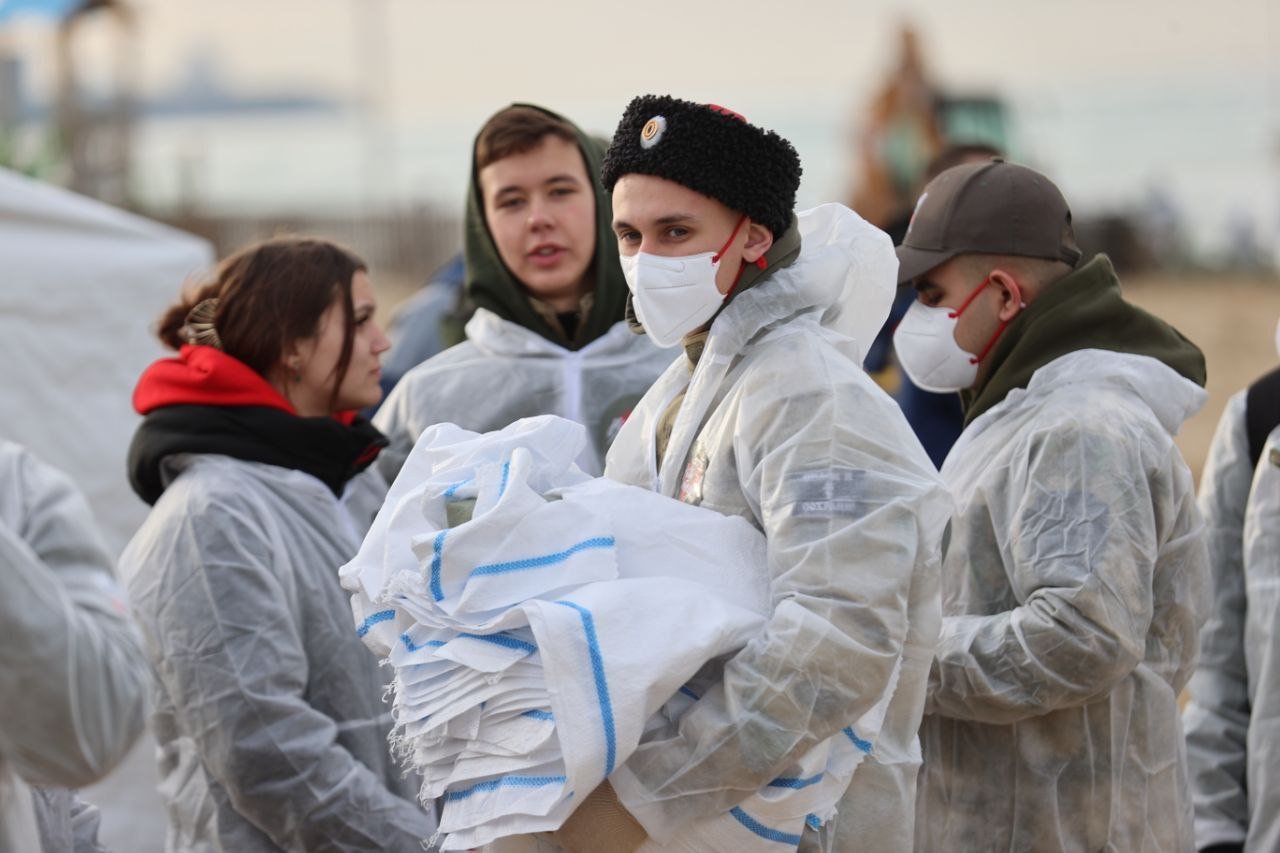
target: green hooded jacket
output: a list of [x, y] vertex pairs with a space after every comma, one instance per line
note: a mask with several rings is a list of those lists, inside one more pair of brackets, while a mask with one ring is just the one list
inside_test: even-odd
[[575, 351], [599, 338], [624, 317], [627, 288], [620, 266], [611, 224], [612, 214], [611, 195], [604, 190], [600, 181], [601, 163], [607, 144], [589, 136], [562, 116], [535, 105], [518, 103], [511, 106], [531, 107], [567, 123], [573, 128], [595, 191], [597, 232], [594, 256], [586, 274], [595, 284], [589, 311], [581, 320], [573, 341], [568, 340], [535, 309], [525, 288], [502, 261], [486, 222], [473, 150], [471, 174], [464, 223], [465, 280], [464, 287], [467, 298], [478, 308], [484, 308], [511, 322], [535, 332], [553, 343]]
[[1207, 377], [1203, 353], [1171, 325], [1122, 299], [1119, 282], [1109, 259], [1101, 254], [1050, 286], [1009, 325], [989, 355], [990, 361], [984, 377], [973, 388], [961, 392], [966, 425], [1004, 399], [1014, 388], [1026, 388], [1037, 370], [1064, 355], [1084, 349], [1098, 349], [1153, 357], [1203, 388]]

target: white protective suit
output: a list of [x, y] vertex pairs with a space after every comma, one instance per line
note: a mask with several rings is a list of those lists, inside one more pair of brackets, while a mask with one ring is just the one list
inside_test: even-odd
[[391, 441], [376, 463], [389, 482], [393, 480], [420, 434], [430, 425], [448, 422], [479, 433], [500, 429], [522, 418], [551, 413], [585, 425], [591, 440], [578, 462], [585, 472], [597, 476], [602, 472], [605, 452], [620, 427], [650, 385], [675, 357], [675, 351], [658, 349], [644, 336], [636, 335], [621, 321], [604, 335], [576, 351], [559, 346], [540, 335], [481, 308], [466, 325], [467, 340], [415, 367], [397, 384], [374, 418], [374, 423]]
[[386, 488], [373, 470], [350, 481], [341, 504], [320, 480], [300, 471], [210, 454], [178, 454], [164, 460], [170, 483], [120, 560], [157, 680], [155, 734], [159, 743], [160, 789], [169, 809], [169, 851], [361, 850], [421, 852], [420, 841], [433, 835], [436, 822], [413, 802], [415, 783], [403, 777], [389, 755], [390, 711], [381, 698], [387, 677], [350, 628], [350, 607], [337, 579], [337, 569], [354, 555]]
[[1177, 700], [1195, 661], [1197, 632], [1205, 610], [1207, 556], [1190, 473], [1172, 438], [1182, 423], [1204, 403], [1204, 390], [1152, 357], [1085, 349], [1061, 356], [1035, 372], [1026, 389], [1018, 389], [970, 423], [941, 469], [958, 507], [943, 570], [943, 624], [921, 738], [925, 759], [921, 779], [917, 845], [923, 851], [1190, 851], [1191, 813]]
[[[826, 205], [798, 215], [802, 251], [796, 261], [737, 295], [715, 320], [696, 369], [683, 356], [664, 373], [623, 428], [608, 457], [607, 476], [747, 520], [765, 533], [772, 592], [772, 611], [763, 631], [727, 662], [713, 663], [694, 679], [701, 697], [677, 722], [647, 735], [636, 752], [611, 778], [620, 800], [656, 841], [666, 842], [695, 820], [730, 811], [815, 744], [847, 728], [887, 693], [892, 693], [887, 714], [837, 811], [834, 823], [806, 830], [801, 848], [910, 850], [919, 752], [916, 737], [939, 618], [938, 581], [940, 543], [951, 506], [935, 470], [894, 402], [863, 372], [861, 362], [893, 299], [896, 264], [888, 238], [841, 205]], [[660, 470], [656, 467], [656, 429], [669, 401], [686, 389]]]
[[147, 673], [138, 638], [127, 617], [127, 605], [84, 499], [65, 476], [40, 462], [17, 444], [0, 441], [0, 570], [4, 582], [0, 598], [0, 774], [0, 853], [29, 853], [41, 850], [96, 850], [97, 812], [63, 789], [84, 786], [103, 778], [125, 755], [144, 728]]
[[1255, 470], [1251, 457], [1245, 419], [1247, 391], [1233, 395], [1220, 419], [1201, 481], [1200, 508], [1205, 517], [1212, 573], [1213, 604], [1200, 637], [1200, 659], [1189, 685], [1190, 698], [1184, 715], [1198, 850], [1218, 844], [1243, 845], [1250, 851], [1280, 850], [1280, 757], [1276, 757], [1277, 717], [1280, 713], [1280, 676], [1277, 672], [1277, 585], [1280, 581], [1280, 542], [1275, 535], [1280, 511], [1280, 472], [1270, 458], [1278, 436], [1273, 432]]

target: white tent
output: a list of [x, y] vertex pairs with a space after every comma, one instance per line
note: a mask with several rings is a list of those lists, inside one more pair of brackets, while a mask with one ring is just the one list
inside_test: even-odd
[[0, 435], [25, 445], [43, 459], [69, 473], [87, 495], [110, 546], [118, 553], [145, 516], [147, 506], [132, 493], [127, 481], [125, 456], [138, 419], [131, 406], [131, 392], [142, 369], [165, 352], [150, 331], [162, 310], [176, 298], [185, 280], [208, 269], [214, 257], [209, 242], [104, 204], [0, 169], [0, 371]]

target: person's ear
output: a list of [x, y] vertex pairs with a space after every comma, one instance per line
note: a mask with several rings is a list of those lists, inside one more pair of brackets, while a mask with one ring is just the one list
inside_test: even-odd
[[302, 370], [306, 361], [306, 355], [303, 351], [303, 340], [297, 340], [285, 345], [281, 354], [279, 363], [281, 374], [292, 382], [300, 382]]
[[773, 246], [774, 236], [769, 228], [749, 220], [746, 231], [747, 237], [742, 256], [743, 262], [753, 264], [758, 262], [769, 250]]
[[1014, 276], [1002, 269], [997, 268], [991, 271], [989, 276], [990, 282], [995, 288], [1000, 300], [1000, 307], [997, 317], [1003, 322], [1008, 322], [1015, 318], [1026, 306], [1023, 290]]

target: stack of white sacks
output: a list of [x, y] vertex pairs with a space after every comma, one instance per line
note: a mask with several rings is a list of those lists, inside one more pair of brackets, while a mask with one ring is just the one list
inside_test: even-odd
[[[340, 573], [352, 599], [358, 635], [394, 668], [394, 743], [400, 755], [422, 776], [421, 802], [442, 801], [443, 850], [478, 848], [499, 838], [557, 829], [584, 798], [629, 757], [649, 724], [677, 718], [698, 696], [686, 683], [708, 660], [734, 652], [760, 630], [771, 608], [764, 539], [748, 522], [583, 473], [573, 462], [587, 441], [582, 426], [549, 416], [520, 421], [499, 432], [480, 435], [446, 424], [426, 430], [405, 464], [358, 554]], [[773, 850], [796, 846], [806, 823], [815, 827], [831, 817], [869, 743], [856, 736], [879, 730], [891, 691], [881, 703], [850, 729], [813, 749], [801, 761], [730, 813], [710, 817], [681, 838], [681, 849]]]

